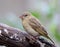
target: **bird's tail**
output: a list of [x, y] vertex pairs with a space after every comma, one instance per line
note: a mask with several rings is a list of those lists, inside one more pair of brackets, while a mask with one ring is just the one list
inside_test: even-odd
[[55, 44], [52, 39], [48, 36], [46, 37], [49, 39], [55, 46]]

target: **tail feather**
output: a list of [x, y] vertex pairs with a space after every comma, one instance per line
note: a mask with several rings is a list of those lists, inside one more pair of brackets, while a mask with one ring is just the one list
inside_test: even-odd
[[48, 36], [47, 37], [51, 42], [55, 44], [52, 39]]

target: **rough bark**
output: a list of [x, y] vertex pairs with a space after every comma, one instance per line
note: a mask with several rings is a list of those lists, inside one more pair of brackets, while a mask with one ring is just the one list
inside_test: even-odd
[[0, 45], [4, 45], [8, 47], [54, 47], [56, 46], [47, 41], [43, 38], [39, 38], [38, 40], [36, 39], [35, 38], [24, 31], [19, 30], [21, 29], [14, 28], [4, 24], [0, 23]]

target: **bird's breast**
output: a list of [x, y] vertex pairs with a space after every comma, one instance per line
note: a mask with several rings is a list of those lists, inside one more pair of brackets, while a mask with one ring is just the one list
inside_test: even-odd
[[26, 22], [23, 22], [23, 26], [26, 32], [30, 34], [30, 35], [37, 36], [40, 34], [34, 30], [28, 23], [29, 22], [24, 21]]

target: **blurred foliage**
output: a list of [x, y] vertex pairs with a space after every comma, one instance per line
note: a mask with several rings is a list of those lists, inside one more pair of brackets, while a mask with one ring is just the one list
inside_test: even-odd
[[41, 15], [40, 12], [36, 11], [38, 10], [34, 11], [30, 10], [30, 11], [32, 14], [34, 16], [39, 19], [41, 19]]
[[54, 9], [53, 11], [52, 7], [47, 15], [47, 19], [50, 19], [50, 21], [53, 17]]
[[55, 32], [57, 29], [56, 25], [57, 27], [57, 25], [53, 23], [51, 23], [50, 28], [51, 31], [54, 35], [55, 33]]
[[56, 40], [58, 40], [60, 43], [60, 32], [59, 34], [57, 29], [55, 32], [55, 36]]
[[58, 3], [57, 0], [51, 0], [53, 1], [49, 3], [49, 7], [50, 9], [47, 15], [47, 18], [51, 20], [53, 17], [54, 12], [56, 12], [58, 4], [57, 6]]
[[58, 33], [57, 25], [53, 23], [50, 25], [50, 30], [52, 31], [52, 35], [53, 33], [57, 41], [60, 41], [60, 33]]
[[50, 6], [49, 7], [50, 9], [48, 13], [47, 14], [47, 19], [51, 20], [54, 16], [55, 15], [53, 15], [56, 10], [55, 6], [54, 8]]

